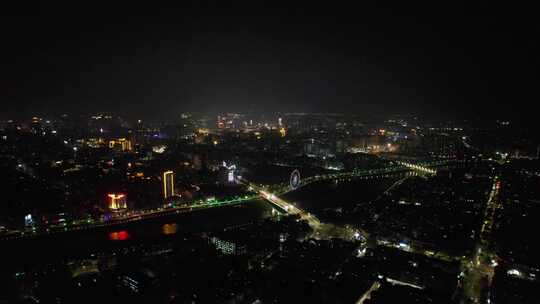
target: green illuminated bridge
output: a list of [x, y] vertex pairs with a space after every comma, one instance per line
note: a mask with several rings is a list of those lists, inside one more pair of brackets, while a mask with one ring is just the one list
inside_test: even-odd
[[286, 213], [298, 214], [310, 224], [316, 231], [325, 226], [313, 215], [296, 207], [280, 198], [282, 195], [313, 183], [330, 180], [347, 181], [354, 179], [363, 179], [382, 178], [400, 175], [431, 175], [436, 174], [436, 168], [452, 167], [464, 162], [450, 161], [437, 161], [424, 163], [390, 162], [387, 167], [367, 170], [357, 170], [349, 172], [341, 172], [311, 176], [301, 180], [299, 186], [293, 189], [288, 184], [262, 185], [243, 180], [241, 182], [248, 186], [252, 194], [225, 200], [207, 200], [194, 202], [190, 205], [172, 205], [165, 207], [147, 210], [134, 210], [114, 217], [108, 220], [101, 218], [90, 218], [66, 221], [43, 227], [34, 227], [17, 230], [9, 230], [0, 234], [0, 241], [5, 240], [34, 238], [39, 236], [65, 232], [83, 231], [98, 228], [124, 224], [173, 215], [218, 207], [228, 206], [245, 203], [258, 198], [265, 199]]
[[307, 222], [314, 232], [311, 237], [322, 239], [336, 238], [351, 239], [362, 235], [366, 238], [369, 234], [361, 229], [357, 228], [339, 226], [328, 223], [323, 223], [314, 215], [297, 207], [293, 204], [279, 197], [287, 193], [316, 182], [332, 180], [345, 181], [349, 181], [355, 179], [363, 179], [384, 178], [399, 175], [433, 175], [437, 173], [436, 168], [443, 168], [458, 165], [463, 162], [438, 161], [427, 163], [421, 163], [417, 164], [398, 161], [387, 167], [367, 170], [357, 170], [349, 172], [345, 172], [317, 175], [303, 179], [296, 188], [292, 188], [288, 185], [282, 184], [270, 186], [258, 185], [245, 180], [243, 182], [248, 185], [250, 190], [255, 190], [265, 199], [272, 204], [287, 213], [300, 216], [301, 219]]
[[340, 172], [317, 175], [305, 178], [302, 179], [297, 187], [293, 189], [288, 183], [283, 183], [269, 186], [259, 185], [259, 186], [268, 190], [277, 195], [282, 195], [313, 183], [318, 182], [331, 180], [344, 181], [350, 181], [354, 179], [365, 179], [384, 178], [402, 175], [413, 175], [428, 176], [437, 174], [437, 168], [445, 168], [454, 167], [465, 163], [461, 161], [449, 161], [444, 160], [440, 161], [436, 161], [419, 163], [412, 163], [400, 161], [396, 161], [383, 168], [370, 169], [349, 171], [350, 172]]

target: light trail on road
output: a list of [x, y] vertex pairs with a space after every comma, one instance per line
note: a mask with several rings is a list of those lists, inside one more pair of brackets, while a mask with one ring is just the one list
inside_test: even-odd
[[[465, 261], [465, 277], [463, 285], [465, 301], [475, 303], [480, 303], [489, 301], [489, 293], [494, 273], [495, 265], [491, 262], [496, 259], [496, 255], [490, 251], [490, 239], [496, 210], [500, 207], [499, 194], [501, 186], [500, 177], [496, 176], [493, 180], [493, 185], [488, 198], [482, 224], [476, 249], [474, 250], [474, 254], [469, 260]], [[483, 278], [487, 279], [487, 286], [483, 284]]]

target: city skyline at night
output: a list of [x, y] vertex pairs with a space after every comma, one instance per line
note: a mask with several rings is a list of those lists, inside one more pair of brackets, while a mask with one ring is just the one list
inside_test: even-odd
[[0, 208], [0, 303], [33, 304], [97, 303], [238, 304], [292, 303], [381, 304], [393, 303], [438, 304], [539, 304], [540, 266], [535, 226], [540, 218], [540, 131], [538, 127], [540, 19], [528, 4], [481, 2], [446, 3], [384, 2], [335, 3], [260, 1], [183, 1], [175, 3], [7, 3], [0, 9], [0, 183], [3, 187]]

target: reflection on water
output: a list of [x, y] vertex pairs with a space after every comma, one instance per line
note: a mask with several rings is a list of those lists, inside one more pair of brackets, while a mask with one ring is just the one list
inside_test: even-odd
[[[132, 223], [128, 226], [120, 228], [113, 232], [107, 231], [101, 238], [105, 237], [108, 241], [119, 241], [126, 240], [138, 242], [144, 240], [159, 239], [162, 237], [171, 237], [181, 233], [199, 233], [205, 231], [209, 231], [220, 230], [226, 227], [244, 224], [269, 216], [272, 208], [267, 202], [260, 200], [256, 200], [240, 205], [215, 208], [175, 215], [154, 220], [136, 222]], [[96, 234], [88, 234], [92, 237]]]
[[[49, 263], [53, 261], [61, 261], [68, 258], [76, 258], [89, 255], [98, 251], [116, 250], [120, 247], [133, 245], [135, 243], [143, 244], [149, 241], [169, 242], [175, 236], [179, 234], [191, 234], [204, 232], [221, 231], [225, 228], [246, 224], [271, 216], [272, 206], [261, 198], [238, 205], [212, 208], [160, 217], [104, 228], [74, 230], [68, 233], [56, 233], [42, 237], [30, 238], [19, 241], [5, 241], [10, 246], [1, 246], [0, 270], [4, 270], [6, 264], [12, 266], [9, 261], [15, 259], [22, 262], [18, 265], [35, 265], [39, 263]], [[165, 235], [163, 226], [168, 223], [166, 231], [174, 231], [174, 223], [178, 224], [176, 234]], [[40, 248], [39, 256], [35, 254], [35, 248]]]
[[109, 240], [116, 241], [121, 241], [128, 240], [130, 237], [129, 233], [127, 231], [123, 230], [121, 231], [113, 232], [109, 233]]
[[176, 223], [167, 223], [162, 226], [162, 233], [166, 235], [174, 234], [177, 233], [178, 227]]

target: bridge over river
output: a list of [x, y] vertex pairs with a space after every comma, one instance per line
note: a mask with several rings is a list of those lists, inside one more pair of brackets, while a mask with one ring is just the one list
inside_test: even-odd
[[75, 220], [45, 227], [32, 227], [0, 233], [0, 241], [18, 239], [35, 238], [40, 236], [66, 232], [72, 232], [82, 230], [86, 231], [96, 228], [118, 225], [188, 212], [247, 203], [257, 198], [263, 198], [281, 210], [289, 214], [297, 214], [313, 228], [315, 237], [325, 238], [330, 237], [340, 237], [349, 238], [357, 234], [358, 230], [346, 229], [329, 224], [320, 222], [316, 216], [298, 208], [292, 204], [283, 200], [280, 196], [310, 184], [323, 181], [334, 180], [342, 181], [356, 179], [382, 178], [400, 175], [433, 175], [437, 173], [437, 168], [452, 166], [460, 162], [440, 161], [421, 163], [410, 163], [399, 161], [389, 161], [387, 166], [375, 169], [355, 170], [347, 172], [338, 172], [311, 176], [300, 180], [298, 185], [292, 187], [288, 184], [264, 185], [252, 183], [246, 180], [241, 180], [253, 194], [225, 200], [207, 200], [194, 202], [189, 205], [173, 205], [156, 209], [132, 211], [109, 220], [91, 218]]

